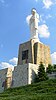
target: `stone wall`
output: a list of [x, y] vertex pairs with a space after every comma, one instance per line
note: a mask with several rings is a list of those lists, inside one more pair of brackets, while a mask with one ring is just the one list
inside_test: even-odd
[[39, 66], [38, 65], [29, 63], [28, 70], [29, 68], [28, 73], [28, 84], [34, 83], [34, 81], [36, 77], [36, 76], [38, 73]]
[[13, 86], [11, 87], [16, 87], [26, 85], [28, 84], [28, 64], [22, 64], [24, 65], [19, 65], [14, 68], [13, 77]]
[[8, 68], [0, 70], [0, 92], [3, 92], [5, 88], [6, 89], [11, 87], [12, 77], [12, 69], [11, 68]]
[[52, 63], [51, 62], [50, 50], [49, 46], [47, 46], [41, 43], [35, 43], [34, 46], [34, 61], [35, 59], [34, 63], [39, 65], [41, 61], [45, 66], [49, 66], [47, 65]]
[[19, 65], [15, 67], [13, 75], [13, 82], [14, 82], [12, 87], [16, 87], [23, 86], [29, 84], [30, 84], [34, 81], [35, 75], [36, 74], [38, 73], [38, 66], [34, 64], [29, 63], [27, 64]]

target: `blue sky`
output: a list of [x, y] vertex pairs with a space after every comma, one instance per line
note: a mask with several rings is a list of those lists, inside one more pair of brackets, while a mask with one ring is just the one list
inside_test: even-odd
[[30, 31], [28, 23], [29, 22], [29, 18], [31, 14], [31, 10], [32, 8], [36, 8], [36, 9], [38, 13], [40, 18], [39, 19], [39, 37], [40, 41], [44, 43], [45, 44], [50, 46], [52, 61], [54, 63], [56, 63], [56, 0], [0, 0], [0, 69], [8, 67], [12, 67], [12, 69], [14, 65], [16, 65], [18, 54], [18, 52], [19, 44], [29, 40], [30, 36]]

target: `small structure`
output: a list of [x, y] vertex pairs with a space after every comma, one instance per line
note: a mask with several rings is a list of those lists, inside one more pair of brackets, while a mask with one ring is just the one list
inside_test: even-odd
[[11, 68], [8, 68], [0, 70], [0, 92], [2, 92], [6, 89], [10, 88], [12, 83], [12, 69]]

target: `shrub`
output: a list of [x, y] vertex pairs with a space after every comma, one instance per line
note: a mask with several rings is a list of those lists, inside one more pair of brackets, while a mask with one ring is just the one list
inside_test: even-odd
[[35, 82], [38, 82], [43, 81], [48, 79], [47, 72], [46, 74], [44, 66], [41, 61], [38, 72], [38, 77], [36, 74]]
[[50, 64], [49, 64], [47, 69], [47, 73], [50, 73], [51, 74], [53, 70], [53, 66]]

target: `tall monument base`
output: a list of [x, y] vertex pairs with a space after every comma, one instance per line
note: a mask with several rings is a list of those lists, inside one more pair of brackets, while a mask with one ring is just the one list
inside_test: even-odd
[[14, 70], [13, 77], [14, 82], [13, 87], [17, 87], [22, 86], [33, 83], [36, 76], [37, 73], [38, 75], [38, 71], [40, 63], [41, 61], [43, 63], [45, 68], [49, 66], [47, 65], [52, 63], [51, 62], [50, 50], [49, 46], [47, 46], [42, 43], [36, 41], [36, 39], [31, 39], [31, 40], [24, 43], [20, 44], [19, 49], [18, 60], [18, 64], [15, 68]]
[[24, 43], [20, 44], [19, 49], [18, 59], [18, 63], [16, 67], [15, 67], [13, 72], [12, 73], [12, 69], [8, 68], [8, 69], [1, 70], [0, 73], [0, 92], [3, 92], [4, 90], [4, 89], [16, 87], [22, 86], [33, 83], [36, 76], [37, 73], [38, 75], [38, 71], [40, 62], [42, 62], [44, 64], [45, 68], [49, 66], [47, 65], [52, 63], [51, 62], [50, 50], [49, 46], [47, 46], [42, 43], [36, 41], [36, 39], [31, 39], [31, 40]]
[[13, 76], [14, 83], [12, 87], [17, 87], [27, 85], [33, 83], [35, 79], [36, 75], [37, 73], [38, 75], [38, 66], [35, 64], [28, 63], [28, 64], [19, 65], [15, 67], [14, 71]]
[[39, 65], [41, 61], [45, 66], [48, 66], [48, 64], [51, 64], [51, 60], [50, 51], [50, 47], [43, 44], [43, 43], [35, 41], [37, 40], [35, 39], [31, 39], [31, 40], [24, 43], [20, 44], [19, 49], [18, 62], [18, 66], [20, 63], [20, 65], [28, 63], [36, 64]]

